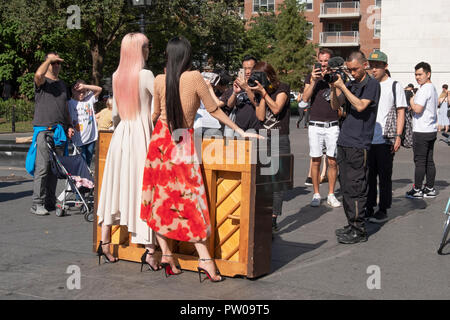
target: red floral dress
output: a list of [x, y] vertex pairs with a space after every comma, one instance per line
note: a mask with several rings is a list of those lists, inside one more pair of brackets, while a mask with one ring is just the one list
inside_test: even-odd
[[183, 129], [182, 138], [178, 143], [173, 140], [167, 124], [163, 121], [158, 120], [151, 137], [144, 170], [141, 209], [141, 219], [145, 220], [151, 229], [164, 236], [176, 240], [194, 242], [206, 240], [210, 234], [211, 229], [207, 199], [200, 166], [194, 146], [193, 129]]

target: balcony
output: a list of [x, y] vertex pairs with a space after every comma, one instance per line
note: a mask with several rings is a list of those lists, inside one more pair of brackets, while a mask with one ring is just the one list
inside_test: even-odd
[[320, 39], [319, 46], [330, 47], [356, 47], [360, 45], [359, 31], [345, 31], [341, 32], [320, 32]]
[[349, 2], [332, 2], [322, 3], [319, 18], [334, 18], [332, 19], [341, 18], [358, 18], [361, 16], [360, 9], [360, 1], [351, 1]]

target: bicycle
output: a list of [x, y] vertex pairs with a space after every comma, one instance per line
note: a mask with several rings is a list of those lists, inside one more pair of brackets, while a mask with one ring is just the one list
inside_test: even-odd
[[444, 214], [446, 215], [446, 219], [444, 225], [444, 231], [442, 240], [439, 248], [437, 252], [440, 255], [442, 255], [442, 250], [446, 244], [447, 243], [447, 239], [450, 229], [450, 214], [449, 210], [450, 206], [450, 197], [449, 197]]

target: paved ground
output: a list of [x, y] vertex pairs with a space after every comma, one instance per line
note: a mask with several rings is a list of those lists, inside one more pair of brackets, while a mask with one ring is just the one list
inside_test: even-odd
[[[292, 118], [291, 142], [295, 158], [295, 176], [294, 189], [286, 195], [283, 215], [279, 223], [280, 229], [273, 242], [272, 271], [269, 275], [253, 280], [238, 278], [228, 278], [224, 283], [214, 284], [207, 282], [200, 284], [196, 273], [186, 272], [180, 276], [166, 279], [162, 273], [139, 272], [140, 264], [122, 261], [114, 265], [97, 265], [97, 258], [91, 250], [92, 236], [92, 224], [85, 222], [82, 215], [73, 215], [61, 218], [54, 216], [38, 217], [29, 213], [31, 198], [32, 180], [23, 169], [20, 160], [15, 163], [19, 168], [0, 163], [0, 299], [193, 299], [272, 300], [289, 299], [450, 299], [450, 255], [438, 256], [436, 252], [441, 237], [444, 218], [443, 211], [449, 195], [450, 167], [450, 147], [441, 142], [436, 144], [435, 157], [437, 165], [436, 187], [440, 194], [436, 199], [418, 200], [404, 199], [404, 193], [411, 187], [414, 168], [411, 150], [403, 149], [396, 155], [393, 179], [394, 199], [389, 221], [382, 226], [369, 225], [370, 238], [368, 242], [355, 245], [337, 244], [333, 230], [346, 224], [343, 208], [332, 209], [324, 203], [318, 209], [309, 206], [312, 195], [311, 187], [304, 186], [309, 161], [306, 129], [296, 129]], [[70, 289], [68, 266], [79, 266], [81, 274], [80, 289]], [[368, 284], [378, 284], [373, 278], [379, 272], [379, 289], [368, 290]], [[321, 189], [321, 194], [325, 198], [327, 190], [325, 184]], [[450, 244], [443, 252], [450, 252]], [[0, 135], [0, 140], [5, 140], [6, 135]]]

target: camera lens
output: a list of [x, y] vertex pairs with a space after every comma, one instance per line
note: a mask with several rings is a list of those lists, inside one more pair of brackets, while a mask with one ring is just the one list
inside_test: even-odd
[[329, 102], [331, 100], [330, 95], [331, 93], [331, 89], [327, 89], [323, 92], [322, 96], [325, 100]]

